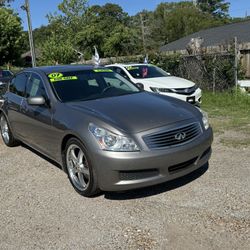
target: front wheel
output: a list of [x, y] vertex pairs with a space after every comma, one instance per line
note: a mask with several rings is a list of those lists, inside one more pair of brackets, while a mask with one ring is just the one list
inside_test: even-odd
[[7, 120], [4, 114], [0, 114], [0, 129], [2, 138], [6, 146], [7, 145], [9, 147], [13, 147], [19, 145], [19, 143], [14, 137], [11, 131]]
[[92, 196], [98, 192], [97, 177], [89, 159], [87, 155], [86, 149], [83, 145], [78, 139], [72, 138], [67, 143], [66, 148], [64, 154], [64, 161], [65, 169], [67, 169], [67, 173], [70, 181], [76, 191], [80, 194], [86, 197]]

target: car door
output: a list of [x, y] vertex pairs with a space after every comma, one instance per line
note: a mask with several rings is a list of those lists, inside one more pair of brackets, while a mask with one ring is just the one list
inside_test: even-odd
[[7, 114], [8, 118], [13, 134], [20, 139], [22, 139], [25, 137], [23, 133], [23, 118], [21, 112], [21, 107], [25, 93], [25, 90], [27, 81], [29, 74], [25, 72], [21, 72], [23, 73], [18, 74], [12, 79], [9, 87], [9, 91], [6, 96], [8, 98], [6, 98], [8, 109]]
[[[23, 130], [23, 134], [24, 134], [27, 142], [36, 149], [52, 158], [54, 154], [54, 130], [52, 124], [52, 110], [49, 104], [49, 97], [46, 90], [42, 79], [39, 75], [35, 73], [31, 73], [30, 77], [27, 84], [26, 90], [26, 94], [21, 106], [21, 111], [25, 119], [25, 121], [22, 126]], [[28, 105], [28, 97], [40, 97], [44, 97], [47, 102], [45, 105]]]

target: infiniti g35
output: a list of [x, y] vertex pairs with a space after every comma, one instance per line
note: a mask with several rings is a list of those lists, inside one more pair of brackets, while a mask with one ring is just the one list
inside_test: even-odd
[[11, 147], [23, 142], [61, 165], [63, 170], [67, 173], [70, 181], [76, 191], [85, 196], [91, 196], [100, 190], [111, 191], [118, 191], [144, 187], [168, 181], [185, 175], [199, 168], [208, 162], [211, 154], [212, 130], [209, 125], [206, 113], [188, 103], [166, 96], [142, 91], [124, 78], [110, 69], [88, 66], [55, 66], [26, 69], [13, 77], [3, 98], [3, 103], [0, 108], [0, 123], [1, 133], [4, 143]]

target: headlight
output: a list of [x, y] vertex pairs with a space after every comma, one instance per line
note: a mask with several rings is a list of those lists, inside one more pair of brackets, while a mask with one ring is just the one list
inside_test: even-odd
[[150, 89], [154, 92], [158, 93], [162, 92], [167, 93], [171, 93], [174, 91], [172, 89], [162, 88], [150, 87]]
[[97, 126], [91, 123], [89, 126], [89, 131], [92, 133], [99, 144], [101, 148], [101, 149], [109, 151], [122, 152], [128, 152], [139, 151], [139, 149], [135, 142], [131, 139], [127, 137], [119, 135], [117, 135], [103, 128]]
[[198, 108], [202, 114], [202, 118], [203, 124], [206, 130], [208, 129], [210, 125], [209, 124], [208, 114], [204, 111], [202, 109]]

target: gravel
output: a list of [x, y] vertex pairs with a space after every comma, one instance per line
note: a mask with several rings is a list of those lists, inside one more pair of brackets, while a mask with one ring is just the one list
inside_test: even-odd
[[71, 186], [63, 171], [26, 147], [7, 148], [0, 142], [0, 238], [0, 249], [228, 249], [249, 249], [250, 243], [250, 147], [240, 148], [227, 147], [220, 142], [220, 136], [215, 135], [215, 141], [213, 147], [213, 154], [209, 165], [192, 174], [178, 180], [152, 187], [123, 193], [110, 193], [106, 192], [94, 198], [84, 198], [77, 194]]

